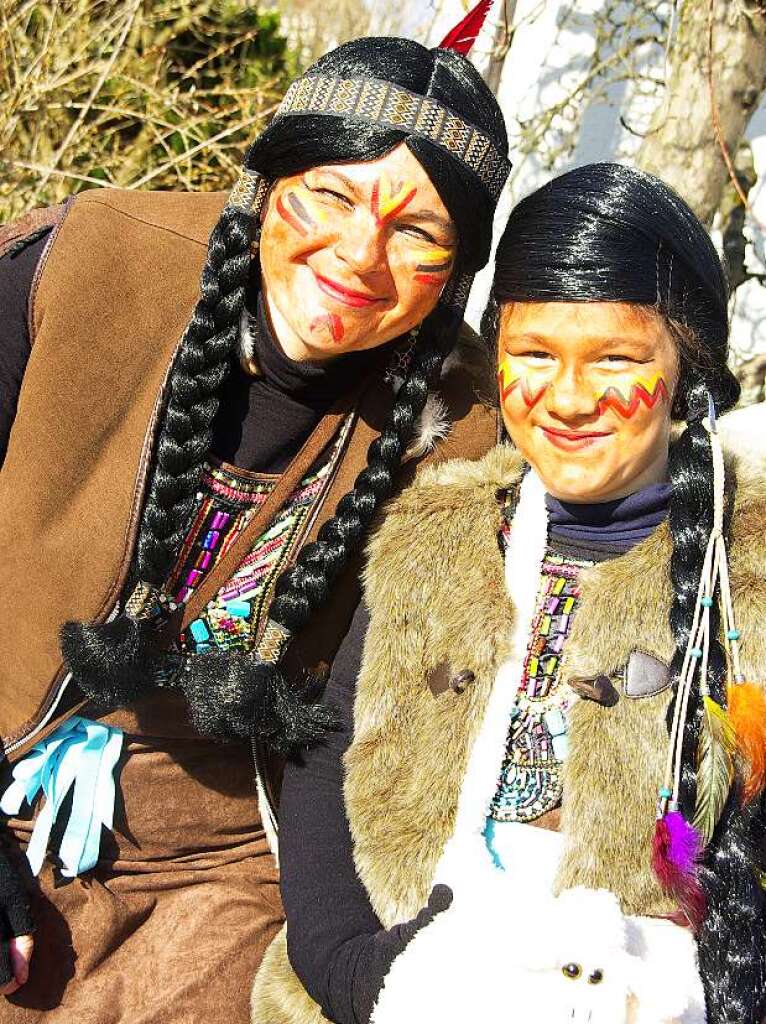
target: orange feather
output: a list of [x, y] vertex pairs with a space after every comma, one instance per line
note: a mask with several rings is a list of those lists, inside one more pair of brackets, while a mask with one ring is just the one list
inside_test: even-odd
[[744, 802], [748, 802], [760, 793], [766, 785], [766, 694], [761, 686], [751, 683], [734, 683], [728, 687], [728, 715], [735, 732], [738, 751], [748, 763], [748, 774], [745, 780], [743, 791]]

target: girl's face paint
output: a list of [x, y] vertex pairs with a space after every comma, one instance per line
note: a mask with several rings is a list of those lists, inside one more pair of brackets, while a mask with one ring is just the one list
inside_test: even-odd
[[640, 411], [642, 404], [651, 410], [659, 400], [668, 401], [669, 397], [666, 382], [660, 372], [654, 374], [650, 380], [646, 380], [640, 376], [635, 378], [631, 384], [628, 398], [624, 397], [619, 388], [612, 386], [608, 387], [599, 400], [599, 411], [602, 412], [607, 409], [612, 409], [624, 418], [630, 418]]
[[271, 192], [263, 218], [259, 250], [266, 307], [279, 342], [291, 359], [327, 359], [347, 351], [376, 348], [416, 326], [432, 311], [452, 270], [457, 249], [456, 230], [433, 184], [411, 152], [403, 144], [376, 161], [323, 166], [277, 181]]
[[548, 303], [510, 303], [502, 309], [499, 337], [498, 384], [504, 423], [517, 448], [539, 474], [548, 492], [561, 499], [576, 502], [601, 502], [624, 496], [644, 486], [666, 478], [672, 398], [678, 380], [678, 357], [674, 341], [660, 318], [641, 307], [612, 302]]

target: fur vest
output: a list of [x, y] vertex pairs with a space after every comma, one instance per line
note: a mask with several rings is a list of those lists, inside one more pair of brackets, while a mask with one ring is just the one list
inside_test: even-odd
[[[499, 446], [478, 462], [459, 461], [427, 470], [394, 504], [370, 545], [365, 589], [371, 617], [356, 697], [354, 740], [346, 756], [346, 805], [354, 842], [356, 868], [384, 927], [410, 919], [426, 904], [444, 850], [454, 833], [469, 760], [484, 721], [496, 706], [498, 670], [511, 658], [517, 611], [508, 591], [515, 566], [504, 566], [497, 539], [499, 487], [518, 494], [523, 468], [515, 451]], [[626, 693], [625, 668], [634, 650], [668, 664], [675, 648], [667, 620], [673, 594], [668, 570], [673, 546], [666, 522], [629, 552], [582, 571], [580, 605], [564, 650], [560, 679], [609, 675], [620, 696], [613, 707], [579, 699], [568, 715], [569, 753], [564, 767], [563, 850], [554, 889], [559, 892], [579, 886], [612, 891], [625, 914], [662, 916], [674, 909], [651, 873], [650, 856], [658, 786], [662, 779], [668, 739], [665, 717], [670, 698], [669, 685], [639, 697]], [[762, 627], [766, 596], [766, 483], [740, 466], [730, 555], [736, 618], [742, 634], [743, 669], [749, 679], [766, 679], [766, 632]], [[325, 1019], [289, 967], [284, 928], [268, 950], [253, 991], [253, 1024], [317, 1024]], [[436, 697], [428, 679], [446, 666], [452, 675], [467, 668], [476, 678], [461, 694], [447, 687]], [[497, 726], [503, 736], [507, 718]]]
[[[135, 545], [160, 408], [173, 356], [196, 300], [209, 235], [226, 198], [224, 194], [152, 193], [95, 189], [40, 217], [30, 216], [0, 232], [0, 249], [42, 221], [56, 223], [37, 268], [30, 298], [29, 320], [32, 349], [0, 478], [0, 547], [4, 551], [0, 602], [0, 742], [8, 759], [16, 760], [81, 705], [81, 697], [62, 664], [57, 633], [66, 620], [104, 620], [113, 611], [125, 581]], [[491, 371], [476, 339], [467, 331], [457, 354], [445, 363], [441, 387], [420, 420], [426, 431], [444, 439], [432, 453], [422, 444], [399, 475], [401, 487], [413, 478], [416, 465], [424, 458], [478, 457], [497, 442], [497, 415], [476, 396], [491, 391]], [[364, 393], [341, 463], [308, 539], [312, 540], [365, 465], [369, 444], [378, 435], [392, 404], [391, 388], [380, 376]], [[303, 662], [314, 670], [331, 662], [358, 600], [358, 565], [352, 565], [335, 587], [331, 604], [312, 620], [295, 645]]]

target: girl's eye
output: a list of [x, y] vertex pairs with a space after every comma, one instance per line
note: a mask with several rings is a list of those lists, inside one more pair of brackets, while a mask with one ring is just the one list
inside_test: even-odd
[[539, 359], [548, 360], [552, 358], [550, 353], [540, 350], [530, 350], [519, 354], [523, 358]]

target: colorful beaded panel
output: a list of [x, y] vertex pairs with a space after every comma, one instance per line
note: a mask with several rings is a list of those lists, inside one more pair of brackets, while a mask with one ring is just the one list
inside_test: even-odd
[[[558, 805], [562, 795], [561, 768], [567, 751], [566, 714], [578, 696], [559, 680], [562, 652], [580, 596], [578, 578], [582, 569], [591, 566], [592, 562], [563, 557], [548, 550], [543, 561], [537, 603], [520, 686], [510, 726], [497, 790], [489, 809], [489, 816], [496, 821], [530, 822]], [[500, 534], [507, 540], [507, 527]]]
[[[241, 563], [231, 578], [206, 607], [203, 613], [180, 634], [177, 647], [185, 654], [203, 653], [213, 648], [251, 651], [255, 645], [267, 612], [276, 579], [303, 543], [335, 470], [346, 434], [346, 429], [325, 462], [305, 477]], [[217, 467], [207, 463], [203, 475], [197, 510], [168, 586], [177, 601], [186, 603], [211, 569], [228, 550], [274, 488], [277, 477], [238, 473], [234, 467]]]

